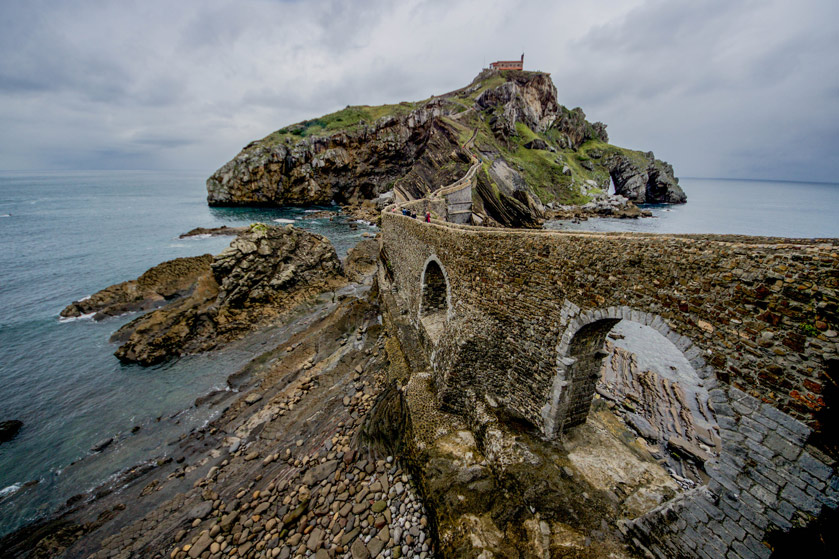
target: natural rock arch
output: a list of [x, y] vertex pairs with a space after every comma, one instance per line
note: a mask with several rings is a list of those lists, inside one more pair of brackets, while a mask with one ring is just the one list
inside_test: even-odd
[[437, 257], [433, 255], [426, 260], [421, 277], [421, 294], [418, 312], [418, 318], [432, 342], [437, 342], [442, 334], [446, 321], [451, 317], [451, 289], [446, 271]]

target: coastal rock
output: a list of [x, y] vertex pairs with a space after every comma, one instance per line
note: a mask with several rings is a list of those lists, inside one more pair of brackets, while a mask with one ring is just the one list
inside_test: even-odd
[[344, 271], [347, 277], [352, 281], [361, 281], [361, 279], [375, 271], [378, 262], [379, 242], [374, 239], [368, 239], [358, 243], [358, 244], [349, 250], [344, 265]]
[[665, 203], [672, 204], [685, 203], [687, 198], [684, 192], [678, 184], [678, 180], [674, 175], [672, 166], [667, 163], [655, 158], [652, 152], [648, 152], [643, 160], [620, 154], [615, 154], [609, 157], [608, 165], [610, 174], [615, 186], [615, 193], [623, 196], [636, 204], [653, 203]]
[[224, 226], [213, 228], [198, 227], [180, 235], [179, 238], [187, 238], [197, 236], [203, 236], [207, 235], [212, 236], [234, 236], [244, 232], [249, 228], [247, 227], [231, 227], [224, 225]]
[[581, 206], [561, 205], [547, 212], [551, 219], [579, 221], [594, 217], [606, 217], [624, 219], [633, 219], [641, 217], [649, 217], [653, 214], [648, 210], [642, 210], [621, 195], [614, 195], [610, 196], [601, 196], [590, 202]]
[[210, 270], [200, 277], [191, 295], [128, 323], [115, 333], [111, 340], [124, 342], [115, 353], [119, 360], [151, 365], [172, 356], [198, 352], [213, 348], [232, 340], [272, 319], [307, 298], [345, 282], [340, 262], [331, 243], [325, 237], [290, 227], [275, 227], [257, 224], [235, 239], [228, 248], [213, 259]]
[[8, 420], [0, 422], [0, 443], [12, 440], [17, 434], [23, 425], [23, 422], [18, 420]]
[[106, 288], [85, 299], [74, 302], [61, 311], [60, 316], [68, 318], [94, 314], [94, 321], [108, 317], [137, 311], [153, 309], [173, 300], [189, 295], [194, 289], [199, 277], [208, 272], [213, 258], [209, 253], [202, 256], [179, 258], [162, 263], [148, 270], [135, 280], [126, 281]]

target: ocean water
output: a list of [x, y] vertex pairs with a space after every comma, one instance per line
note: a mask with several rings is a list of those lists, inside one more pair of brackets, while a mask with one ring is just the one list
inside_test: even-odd
[[[143, 460], [166, 454], [166, 443], [211, 418], [191, 406], [197, 397], [225, 386], [225, 378], [254, 355], [247, 347], [191, 357], [150, 368], [120, 364], [112, 354], [117, 347], [107, 341], [112, 333], [136, 314], [97, 322], [90, 320], [59, 321], [58, 314], [65, 305], [117, 282], [135, 278], [151, 266], [175, 257], [221, 252], [232, 237], [178, 239], [178, 235], [198, 226], [247, 225], [255, 221], [293, 223], [330, 237], [341, 257], [373, 227], [360, 223], [352, 230], [347, 218], [304, 220], [306, 209], [209, 208], [205, 201], [205, 173], [153, 172], [0, 172], [0, 420], [19, 419], [25, 423], [15, 440], [0, 445], [0, 535], [55, 509], [70, 496], [89, 490], [120, 471]], [[112, 436], [117, 440], [100, 455], [90, 454], [90, 446]]]
[[[347, 220], [303, 220], [306, 209], [207, 208], [205, 201], [204, 173], [122, 172], [0, 172], [0, 420], [20, 419], [25, 425], [15, 440], [0, 445], [0, 535], [47, 514], [71, 496], [91, 489], [136, 463], [166, 454], [168, 445], [182, 434], [211, 420], [210, 412], [192, 407], [196, 398], [225, 385], [225, 378], [249, 360], [259, 348], [245, 344], [222, 351], [189, 357], [150, 368], [120, 364], [112, 353], [117, 347], [107, 341], [110, 335], [136, 314], [97, 322], [89, 320], [59, 321], [58, 314], [65, 305], [112, 284], [134, 278], [153, 265], [175, 257], [219, 252], [231, 242], [229, 237], [178, 239], [179, 234], [198, 226], [245, 225], [254, 222], [292, 222], [330, 237], [341, 256], [371, 228], [363, 224], [352, 230]], [[550, 228], [681, 233], [728, 233], [806, 237], [839, 237], [839, 185], [686, 179], [681, 182], [690, 200], [685, 206], [653, 207], [655, 218], [639, 220], [591, 220], [580, 224], [548, 223]], [[99, 454], [89, 452], [93, 444], [114, 436], [115, 442]]]
[[610, 219], [593, 219], [576, 223], [557, 221], [548, 222], [545, 228], [565, 230], [596, 231], [629, 231], [655, 233], [715, 233], [808, 238], [839, 237], [839, 184], [769, 181], [751, 181], [727, 179], [681, 179], [680, 183], [688, 197], [688, 203], [681, 205], [648, 205], [643, 207], [652, 210], [654, 217], [634, 220]]

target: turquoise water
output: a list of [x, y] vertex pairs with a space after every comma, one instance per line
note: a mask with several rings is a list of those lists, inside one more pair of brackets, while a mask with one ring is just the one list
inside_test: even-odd
[[720, 179], [681, 179], [680, 183], [688, 197], [688, 204], [670, 206], [658, 205], [646, 206], [656, 217], [635, 220], [595, 219], [576, 224], [568, 222], [548, 222], [547, 228], [567, 230], [600, 231], [630, 231], [660, 233], [722, 233], [790, 237], [839, 237], [839, 184], [782, 182], [778, 181], [752, 181]]
[[[257, 221], [289, 220], [331, 237], [341, 257], [369, 228], [363, 224], [353, 231], [345, 220], [301, 220], [304, 209], [207, 208], [205, 201], [204, 173], [144, 172], [82, 172], [26, 173], [0, 172], [0, 420], [21, 419], [25, 425], [15, 440], [0, 445], [0, 535], [49, 512], [74, 494], [85, 492], [137, 461], [166, 454], [168, 443], [211, 418], [207, 412], [192, 407], [195, 398], [224, 385], [226, 377], [253, 356], [255, 348], [242, 347], [187, 358], [152, 368], [122, 365], [112, 356], [115, 346], [106, 340], [132, 315], [95, 323], [89, 320], [59, 322], [58, 313], [66, 304], [114, 283], [135, 278], [151, 266], [173, 257], [221, 252], [231, 238], [178, 239], [178, 235], [196, 226], [244, 225]], [[553, 223], [552, 227], [682, 233], [730, 233], [810, 237], [839, 236], [839, 185], [686, 179], [681, 182], [690, 198], [687, 205], [652, 208], [657, 218], [640, 220], [593, 220], [576, 225]], [[88, 451], [97, 441], [115, 436], [117, 441], [98, 456]]]
[[[289, 220], [330, 237], [341, 256], [371, 228], [362, 224], [352, 231], [347, 220], [302, 220], [304, 209], [207, 208], [203, 173], [143, 172], [0, 172], [0, 377], [0, 420], [20, 419], [25, 425], [15, 440], [0, 445], [0, 535], [55, 508], [72, 495], [86, 491], [126, 467], [144, 459], [165, 454], [167, 442], [210, 418], [191, 407], [196, 397], [225, 386], [226, 377], [253, 355], [244, 349], [196, 356], [151, 368], [121, 365], [113, 355], [116, 346], [108, 342], [109, 335], [134, 316], [120, 317], [97, 323], [90, 320], [59, 321], [58, 314], [65, 305], [114, 283], [135, 278], [154, 264], [176, 257], [219, 252], [230, 243], [231, 237], [178, 239], [178, 235], [198, 226], [245, 225], [257, 221]], [[118, 440], [101, 455], [90, 456], [89, 448], [97, 442], [116, 435]]]

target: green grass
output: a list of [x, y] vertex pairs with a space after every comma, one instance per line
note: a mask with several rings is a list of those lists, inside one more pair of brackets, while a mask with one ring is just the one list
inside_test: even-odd
[[268, 135], [259, 142], [265, 145], [277, 145], [283, 143], [295, 143], [305, 137], [321, 135], [328, 135], [338, 131], [352, 130], [363, 124], [370, 124], [385, 116], [400, 116], [408, 113], [424, 103], [425, 101], [412, 103], [406, 102], [397, 104], [374, 106], [348, 106], [344, 109], [323, 116], [318, 118], [304, 121], [285, 127]]
[[644, 152], [623, 148], [597, 140], [589, 140], [581, 146], [578, 151], [586, 157], [599, 164], [599, 161], [589, 156], [590, 152], [594, 150], [599, 150], [603, 155], [603, 159], [609, 158], [608, 156], [617, 154], [626, 156], [638, 167], [644, 168], [650, 163]]
[[516, 122], [516, 128], [517, 134], [520, 139], [520, 143], [524, 144], [534, 139], [540, 138], [541, 137], [532, 130], [524, 123], [519, 121], [520, 122]]

